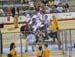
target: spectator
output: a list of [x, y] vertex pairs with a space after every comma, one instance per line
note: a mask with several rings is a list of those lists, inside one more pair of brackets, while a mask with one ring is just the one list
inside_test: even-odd
[[11, 9], [12, 8], [8, 7], [6, 9], [6, 15], [9, 16], [12, 14]]
[[52, 29], [53, 39], [54, 43], [56, 38], [58, 42], [59, 49], [61, 49], [60, 44], [61, 46], [61, 41], [59, 37], [58, 36], [58, 32], [57, 34], [59, 27], [58, 26], [58, 22], [57, 18], [53, 15], [53, 19], [52, 24], [51, 23]]
[[53, 0], [49, 0], [48, 2], [49, 6], [53, 6], [54, 5], [54, 1]]
[[59, 13], [58, 8], [57, 10], [57, 6], [53, 6], [52, 11], [51, 9], [51, 13]]
[[9, 7], [8, 7], [4, 10], [6, 10], [7, 20], [10, 21], [10, 17], [12, 14], [11, 8]]
[[46, 12], [45, 13], [46, 9], [46, 5], [44, 4], [42, 4], [41, 8], [42, 6], [42, 13], [45, 14]]
[[43, 57], [43, 55], [42, 46], [41, 46], [38, 48], [39, 50], [36, 55], [38, 56], [36, 57]]
[[57, 40], [59, 49], [61, 49], [61, 41], [59, 37], [58, 38], [57, 30], [58, 30], [55, 25], [53, 21], [52, 20], [50, 27], [51, 25], [51, 34], [50, 34], [53, 39], [53, 41], [54, 43], [56, 38]]
[[28, 0], [24, 0], [24, 3], [27, 4], [28, 4]]
[[69, 4], [67, 3], [63, 3], [63, 7], [65, 10], [63, 11], [68, 12], [69, 12]]
[[55, 25], [53, 21], [52, 21], [50, 25], [51, 33], [52, 34], [51, 37], [53, 38], [53, 42], [55, 42], [55, 37], [57, 40], [57, 30]]
[[63, 12], [64, 9], [63, 8], [60, 4], [57, 8], [56, 8], [59, 13]]
[[13, 7], [11, 11], [12, 13], [12, 17], [16, 16], [15, 15], [15, 8]]
[[43, 3], [46, 5], [48, 2], [48, 0], [42, 0], [42, 4]]
[[51, 57], [49, 55], [49, 51], [48, 46], [46, 43], [44, 46], [45, 49], [43, 51], [43, 57]]
[[42, 6], [39, 6], [38, 9], [40, 11], [42, 11]]
[[34, 5], [34, 9], [37, 11], [39, 11], [39, 8], [40, 2], [35, 2]]
[[19, 18], [17, 11], [16, 14], [14, 17], [14, 28], [18, 28], [18, 16]]
[[33, 10], [34, 8], [34, 1], [30, 0], [28, 2], [30, 10]]
[[54, 6], [58, 6], [60, 2], [60, 0], [54, 0]]
[[46, 7], [46, 11], [44, 12], [49, 13], [51, 13], [49, 12], [53, 9], [51, 7], [47, 6]]
[[26, 3], [26, 5], [28, 1], [26, 0], [21, 0], [21, 3]]
[[53, 15], [52, 17], [53, 19], [50, 26], [51, 30], [52, 37], [51, 35], [52, 39], [53, 37], [53, 42], [55, 42], [55, 37], [58, 41], [57, 32], [58, 28], [59, 29], [58, 25], [58, 21], [56, 17]]
[[3, 15], [5, 15], [4, 11], [2, 10], [4, 9], [0, 9], [0, 16]]
[[12, 57], [17, 57], [17, 54], [15, 48], [15, 46], [16, 48], [15, 43], [11, 43], [10, 48], [10, 53]]
[[58, 25], [58, 20], [55, 16], [55, 15], [52, 16], [53, 20], [53, 21], [55, 25], [57, 30], [59, 28]]
[[22, 3], [25, 1], [21, 0], [21, 4]]
[[67, 3], [63, 3], [63, 7], [65, 8], [69, 8], [69, 4]]

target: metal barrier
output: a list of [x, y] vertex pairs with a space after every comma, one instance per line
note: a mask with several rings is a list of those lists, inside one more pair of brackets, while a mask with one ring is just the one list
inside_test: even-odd
[[[65, 56], [66, 57], [72, 57], [71, 52], [72, 54], [72, 42], [73, 44], [72, 40], [73, 42], [72, 37], [73, 36], [75, 35], [72, 35], [72, 29], [67, 29], [65, 30], [61, 30], [61, 34], [60, 32], [62, 40], [62, 51]], [[65, 55], [64, 52], [64, 51], [66, 51]]]
[[[56, 44], [59, 47], [61, 48], [62, 51], [62, 55], [64, 55], [66, 57], [68, 56], [68, 57], [72, 57], [71, 53], [72, 53], [72, 48], [74, 43], [75, 43], [74, 41], [75, 41], [74, 37], [75, 37], [74, 33], [75, 33], [75, 30], [74, 29], [63, 29], [63, 30], [60, 30], [58, 31], [58, 38], [60, 38], [61, 41], [61, 43], [58, 43], [58, 41], [55, 42], [55, 43], [52, 42], [51, 41], [46, 41], [46, 42], [41, 41], [41, 39], [40, 38], [38, 43], [35, 43], [35, 44], [29, 44], [29, 43], [27, 43], [27, 41], [25, 40], [27, 36], [31, 35], [29, 33], [31, 32], [28, 32], [28, 34], [27, 34], [27, 32], [25, 34], [22, 34], [22, 32], [9, 32], [9, 33], [2, 33], [2, 44], [3, 44], [3, 49], [5, 48], [9, 48], [10, 47], [10, 43], [13, 42], [16, 44], [16, 50], [21, 53], [21, 57], [24, 57], [26, 55], [22, 53], [26, 52], [27, 50], [26, 50], [28, 48], [28, 46], [31, 46], [32, 48], [31, 50], [33, 52], [33, 51], [37, 51], [37, 50], [33, 50], [33, 47], [34, 47], [34, 49], [37, 47], [35, 46], [36, 44], [40, 44], [43, 45], [43, 44], [47, 43], [47, 44], [52, 46], [52, 45], [55, 45]], [[32, 32], [33, 35], [35, 36], [35, 35], [37, 35], [37, 34], [35, 34], [35, 32]], [[47, 36], [50, 36], [47, 34]], [[4, 50], [3, 50], [4, 53]], [[9, 53], [9, 52], [7, 51]], [[29, 34], [29, 35], [28, 35]], [[34, 34], [35, 34], [35, 35]], [[41, 36], [41, 35], [40, 35]], [[29, 47], [30, 48], [30, 47]], [[18, 49], [18, 50], [17, 49]], [[58, 50], [59, 50], [59, 49]]]
[[[57, 44], [60, 49], [61, 47], [62, 53], [65, 57], [67, 56], [70, 57], [73, 55], [71, 55], [72, 51], [72, 49], [73, 46], [72, 46], [74, 43], [74, 29], [66, 29], [62, 30], [59, 30], [58, 33], [58, 37], [61, 41], [60, 43], [60, 41], [57, 43], [53, 43], [56, 44]], [[42, 41], [42, 44], [40, 42], [41, 45], [46, 44], [44, 43], [50, 44], [52, 44], [48, 39], [48, 43], [46, 41], [45, 43]], [[24, 35], [21, 35], [21, 39], [22, 37]], [[33, 50], [33, 45], [32, 47], [32, 52]], [[20, 41], [23, 42], [23, 40]], [[22, 49], [21, 52], [23, 52]], [[24, 54], [21, 55], [24, 56]], [[24, 47], [23, 45], [22, 47]], [[47, 34], [47, 36], [48, 36], [48, 35]], [[57, 40], [58, 40], [58, 39], [57, 38]], [[22, 44], [22, 43], [21, 42], [21, 44]], [[59, 50], [59, 49], [58, 48], [58, 50]], [[27, 50], [26, 49], [26, 51], [27, 51]]]
[[2, 53], [2, 35], [0, 30], [0, 57], [3, 55], [1, 55]]
[[[21, 52], [20, 50], [21, 50], [20, 47], [22, 46], [20, 45], [20, 32], [8, 32], [8, 33], [2, 33], [2, 43], [3, 45], [2, 46], [3, 46], [3, 53], [9, 53], [10, 52], [9, 48], [10, 48], [10, 45], [13, 42], [16, 44], [16, 48], [18, 48], [19, 52]], [[5, 50], [7, 50], [5, 51]], [[8, 51], [6, 52], [6, 51]]]

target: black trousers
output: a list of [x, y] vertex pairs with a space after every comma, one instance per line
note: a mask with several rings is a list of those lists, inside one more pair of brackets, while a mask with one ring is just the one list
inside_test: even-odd
[[54, 32], [51, 31], [48, 35], [52, 38], [57, 38], [57, 32], [58, 31]]

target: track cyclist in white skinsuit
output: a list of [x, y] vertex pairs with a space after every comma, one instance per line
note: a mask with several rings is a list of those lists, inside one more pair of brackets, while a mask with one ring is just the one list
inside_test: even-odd
[[[34, 30], [32, 31], [36, 31], [39, 27], [40, 28], [44, 26], [42, 23], [42, 20], [36, 15], [35, 15], [31, 18], [36, 20], [35, 21], [35, 22], [32, 27], [33, 27]], [[33, 21], [30, 21], [31, 24]]]

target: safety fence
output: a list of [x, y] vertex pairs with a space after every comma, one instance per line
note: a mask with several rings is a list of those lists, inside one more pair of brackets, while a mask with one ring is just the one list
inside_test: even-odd
[[[50, 31], [47, 31], [48, 33], [44, 34], [45, 31], [40, 31], [40, 34], [39, 32], [37, 33], [29, 31], [21, 32], [15, 32], [1, 33], [0, 35], [2, 35], [0, 38], [0, 43], [1, 41], [0, 45], [1, 43], [0, 50], [1, 52], [0, 53], [4, 54], [8, 54], [10, 51], [9, 52], [10, 45], [13, 41], [16, 45], [16, 51], [19, 53], [21, 53], [21, 57], [28, 56], [29, 56], [33, 55], [32, 56], [36, 54], [32, 53], [31, 55], [28, 54], [30, 53], [27, 54], [29, 55], [24, 54], [26, 52], [32, 52], [37, 52], [38, 50], [37, 46], [40, 45], [42, 45], [42, 47], [45, 43], [49, 45], [48, 46], [49, 50], [53, 51], [57, 51], [61, 50], [62, 51], [62, 55], [65, 55], [62, 57], [66, 56], [64, 57], [69, 56], [67, 57], [71, 56], [70, 57], [72, 56], [72, 51], [74, 50], [72, 50], [74, 46], [75, 40], [75, 30], [73, 29], [65, 29], [61, 30], [58, 30], [57, 35], [58, 35], [57, 38], [59, 38], [54, 41], [56, 42], [53, 42], [51, 37], [49, 33]], [[44, 38], [43, 40], [44, 37], [43, 38], [42, 34], [47, 36], [44, 41]], [[39, 38], [37, 42], [36, 39], [36, 34], [37, 35], [41, 36], [39, 37], [37, 37], [38, 39]], [[32, 41], [28, 40], [30, 39], [34, 41]]]

